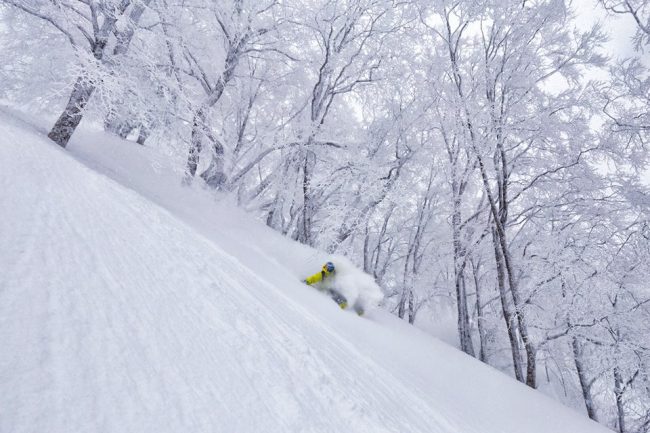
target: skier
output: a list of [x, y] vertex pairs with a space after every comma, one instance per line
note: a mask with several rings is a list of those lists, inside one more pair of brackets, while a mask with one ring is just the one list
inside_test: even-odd
[[[334, 287], [336, 272], [335, 265], [331, 262], [327, 262], [323, 266], [321, 271], [305, 279], [303, 282], [308, 285], [313, 286], [320, 291], [325, 292], [338, 304], [341, 309], [347, 308], [348, 302], [346, 298], [337, 290]], [[358, 315], [363, 315], [364, 311], [362, 307], [357, 303], [355, 303], [354, 308]]]

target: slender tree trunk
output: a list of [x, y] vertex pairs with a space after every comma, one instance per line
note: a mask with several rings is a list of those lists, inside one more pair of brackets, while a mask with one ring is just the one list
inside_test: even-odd
[[141, 124], [140, 127], [138, 137], [136, 141], [138, 145], [144, 145], [147, 138], [149, 137], [150, 133], [149, 128]]
[[312, 221], [314, 205], [312, 201], [311, 188], [312, 169], [311, 165], [310, 150], [305, 150], [302, 169], [302, 196], [303, 204], [298, 233], [298, 241], [307, 245], [313, 246], [312, 231]]
[[72, 135], [82, 119], [84, 110], [96, 87], [85, 80], [84, 76], [79, 76], [75, 83], [70, 97], [66, 107], [48, 134], [49, 138], [65, 149]]
[[[489, 183], [483, 159], [473, 140], [472, 146], [477, 159], [485, 192], [489, 201], [493, 224], [493, 239], [495, 242], [495, 248], [499, 249], [506, 274], [515, 309], [514, 313], [526, 352], [527, 359], [526, 376], [525, 383], [532, 388], [536, 388], [536, 352], [529, 335], [522, 310], [523, 306], [514, 273], [514, 267], [512, 263], [512, 258], [507, 243], [505, 229], [505, 225], [502, 221], [507, 213], [507, 209], [504, 207], [499, 210]], [[473, 132], [473, 127], [469, 123], [468, 128]]]
[[471, 356], [475, 357], [475, 354], [472, 341], [469, 322], [469, 316], [464, 275], [460, 272], [455, 279], [455, 285], [458, 317], [457, 318], [457, 326], [459, 334], [460, 346], [462, 351]]
[[[271, 204], [271, 209], [267, 217], [266, 222], [267, 226], [286, 234], [284, 216], [283, 212], [285, 203], [285, 188], [279, 188], [279, 190], [275, 192], [275, 197]], [[289, 161], [285, 161], [281, 166], [281, 171], [279, 175], [280, 179], [287, 179], [293, 176], [290, 172], [293, 166]]]
[[[500, 126], [496, 127], [497, 134], [496, 138], [497, 146], [497, 151], [495, 157], [495, 164], [497, 177], [499, 210], [498, 211], [497, 233], [502, 251], [507, 272], [508, 282], [513, 298], [515, 309], [515, 313], [519, 327], [519, 332], [523, 342], [526, 353], [526, 384], [532, 388], [536, 388], [536, 369], [537, 365], [536, 360], [536, 350], [532, 343], [525, 318], [522, 310], [524, 306], [520, 296], [518, 283], [515, 277], [513, 262], [506, 237], [506, 228], [508, 217], [508, 182], [509, 176], [507, 162], [507, 156], [504, 149], [502, 136]], [[497, 215], [494, 215], [496, 221]]]
[[205, 110], [202, 106], [195, 114], [193, 120], [193, 126], [192, 128], [190, 145], [187, 162], [187, 177], [190, 179], [195, 176], [199, 162], [200, 153], [202, 149], [202, 138], [205, 125], [205, 121], [206, 115]]
[[524, 316], [522, 312], [523, 304], [518, 290], [518, 286], [515, 280], [513, 267], [509, 249], [506, 247], [505, 234], [503, 231], [501, 234], [497, 233], [497, 236], [501, 238], [500, 243], [508, 278], [508, 282], [514, 303], [515, 311], [515, 316], [517, 319], [519, 332], [523, 341], [526, 354], [526, 384], [532, 388], [536, 388], [536, 351], [531, 341]]
[[460, 228], [461, 221], [460, 204], [460, 198], [457, 194], [457, 181], [454, 179], [452, 183], [452, 188], [454, 192], [454, 204], [452, 216], [453, 244], [454, 270], [456, 298], [457, 304], [457, 325], [459, 336], [461, 350], [471, 356], [475, 356], [471, 335], [467, 299], [464, 278], [464, 264], [462, 263], [465, 259], [460, 237], [461, 237]]
[[[508, 211], [507, 190], [507, 183], [504, 166], [501, 170], [497, 170], [498, 190], [499, 195], [498, 198], [499, 207], [497, 212], [493, 215], [496, 229], [496, 234], [501, 251], [508, 281], [508, 285], [511, 293], [514, 305], [514, 315], [517, 319], [518, 329], [519, 333], [524, 344], [526, 355], [526, 384], [532, 388], [536, 388], [536, 350], [532, 343], [525, 318], [522, 310], [524, 306], [520, 296], [518, 283], [516, 280], [513, 262], [506, 237], [506, 227]], [[501, 160], [504, 161], [505, 156], [501, 155]]]
[[624, 391], [624, 382], [621, 376], [620, 371], [616, 366], [614, 369], [614, 377], [615, 383], [614, 392], [616, 401], [617, 413], [618, 429], [619, 433], [626, 433], [625, 416], [625, 410], [623, 401]]
[[471, 261], [473, 277], [476, 295], [477, 326], [478, 328], [480, 348], [479, 357], [480, 360], [485, 363], [488, 363], [487, 354], [487, 340], [483, 320], [482, 302], [481, 299], [479, 280], [478, 274], [480, 265], [476, 267], [472, 259]]
[[403, 319], [405, 315], [406, 305], [407, 294], [407, 290], [406, 286], [404, 286], [401, 294], [398, 306], [398, 318]]
[[210, 163], [207, 169], [201, 174], [201, 178], [205, 181], [207, 185], [214, 189], [219, 189], [223, 188], [227, 180], [224, 170], [224, 147], [216, 138], [209, 135], [210, 140], [212, 143], [212, 154]]
[[371, 270], [370, 265], [371, 261], [370, 244], [370, 233], [368, 224], [368, 220], [366, 223], [364, 233], [363, 256], [363, 269], [365, 273], [371, 274]]
[[517, 334], [517, 325], [511, 312], [505, 286], [505, 275], [501, 250], [498, 244], [496, 230], [492, 229], [492, 236], [493, 244], [495, 255], [495, 261], [497, 273], [497, 286], [501, 303], [503, 314], [510, 343], [514, 370], [516, 379], [521, 382], [524, 382], [523, 371], [523, 361], [521, 358]]
[[414, 324], [415, 319], [416, 315], [414, 299], [414, 294], [412, 289], [410, 289], [408, 295], [408, 302], [409, 318], [409, 322], [411, 325]]
[[[470, 144], [475, 155], [485, 192], [488, 200], [493, 221], [493, 239], [497, 269], [499, 290], [512, 350], [516, 378], [523, 382], [520, 357], [518, 347], [514, 321], [510, 317], [510, 312], [506, 313], [507, 301], [504, 282], [506, 275], [515, 306], [515, 312], [518, 326], [524, 325], [524, 330], [519, 329], [526, 348], [528, 362], [527, 367], [526, 384], [534, 388], [536, 387], [536, 364], [535, 353], [528, 335], [520, 308], [518, 291], [511, 259], [505, 236], [505, 224], [501, 224], [508, 211], [504, 208], [499, 210], [488, 179], [487, 172], [482, 156], [477, 147], [475, 134], [468, 108], [464, 106], [464, 110], [466, 126], [470, 136]], [[455, 79], [458, 90], [459, 96], [464, 100], [458, 69], [451, 45], [450, 51]], [[500, 190], [500, 199], [504, 197], [501, 193], [504, 190]], [[501, 204], [508, 202], [502, 199]], [[502, 188], [502, 182], [498, 185]]]
[[409, 267], [411, 256], [413, 249], [413, 245], [412, 241], [409, 241], [409, 245], [404, 265], [403, 274], [403, 287], [402, 292], [399, 303], [398, 316], [401, 320], [405, 317], [406, 313], [407, 303], [409, 299], [409, 295], [411, 291], [411, 282], [409, 279]]
[[595, 421], [598, 421], [594, 402], [591, 393], [591, 387], [586, 376], [586, 370], [582, 360], [582, 349], [576, 337], [572, 337], [572, 345], [574, 360], [579, 381], [587, 412], [589, 418]]

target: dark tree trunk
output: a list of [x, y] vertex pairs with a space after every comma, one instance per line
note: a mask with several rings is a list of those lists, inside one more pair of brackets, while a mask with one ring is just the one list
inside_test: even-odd
[[[81, 75], [76, 81], [66, 107], [48, 134], [49, 138], [65, 149], [72, 135], [82, 120], [84, 110], [95, 89], [95, 85], [88, 81]], [[104, 20], [100, 26], [95, 15], [94, 19], [95, 33], [94, 39], [91, 43], [91, 51], [94, 58], [100, 62], [104, 61], [105, 51], [109, 38], [113, 34], [120, 38], [121, 33], [116, 33], [116, 23], [120, 17], [131, 4], [131, 0], [123, 0], [118, 7], [108, 13], [104, 5], [99, 8]], [[124, 53], [128, 47], [128, 43], [133, 36], [133, 31], [123, 37], [125, 45]], [[140, 19], [142, 11], [133, 18], [137, 18], [134, 22]], [[145, 6], [152, 0], [145, 0], [143, 4]]]
[[523, 305], [519, 292], [518, 286], [515, 280], [513, 268], [509, 250], [506, 246], [505, 233], [502, 229], [500, 233], [496, 233], [500, 239], [501, 250], [503, 254], [503, 260], [507, 271], [508, 281], [513, 300], [515, 309], [515, 316], [517, 320], [519, 332], [523, 341], [526, 354], [526, 384], [532, 388], [536, 388], [536, 349], [531, 341], [525, 318], [522, 311]]
[[187, 169], [186, 173], [189, 181], [195, 176], [199, 162], [200, 153], [202, 149], [202, 138], [204, 133], [206, 113], [202, 107], [194, 115], [192, 128], [190, 145], [187, 162]]
[[514, 271], [510, 254], [505, 237], [505, 233], [502, 226], [501, 230], [497, 230], [497, 235], [501, 249], [504, 264], [507, 272], [508, 282], [513, 300], [515, 309], [514, 314], [517, 320], [518, 329], [523, 342], [526, 353], [526, 379], [525, 383], [532, 388], [536, 388], [536, 350], [530, 338], [525, 318], [522, 311], [523, 305], [521, 301], [518, 286], [515, 280]]
[[313, 246], [312, 231], [312, 219], [314, 211], [314, 205], [311, 192], [312, 163], [311, 152], [307, 150], [305, 150], [302, 172], [303, 176], [302, 183], [302, 193], [303, 205], [298, 230], [298, 241], [306, 245]]
[[461, 350], [470, 356], [475, 357], [475, 353], [471, 336], [469, 320], [469, 313], [467, 303], [466, 287], [464, 277], [461, 270], [461, 273], [456, 276], [455, 284], [457, 299], [457, 303], [458, 319], [457, 323]]
[[523, 371], [523, 363], [519, 349], [517, 333], [517, 325], [511, 312], [505, 286], [505, 274], [501, 250], [498, 244], [496, 230], [492, 229], [492, 236], [495, 255], [495, 261], [497, 273], [497, 286], [501, 303], [503, 314], [510, 343], [514, 370], [516, 379], [521, 382], [524, 382]]
[[[525, 383], [532, 388], [536, 388], [536, 350], [530, 338], [523, 312], [523, 304], [520, 297], [518, 285], [515, 276], [513, 263], [506, 238], [505, 227], [505, 222], [507, 218], [507, 201], [503, 198], [505, 195], [503, 187], [500, 187], [499, 193], [503, 200], [498, 210], [489, 182], [483, 160], [474, 143], [473, 148], [475, 153], [480, 171], [483, 184], [489, 202], [493, 224], [493, 238], [496, 256], [501, 258], [497, 260], [497, 265], [500, 263], [507, 279], [514, 305], [514, 317], [516, 318], [518, 329], [525, 347], [527, 360]], [[513, 326], [512, 322], [509, 326]]]
[[625, 416], [625, 411], [623, 399], [624, 391], [624, 382], [620, 373], [620, 371], [616, 366], [614, 369], [614, 376], [615, 384], [614, 392], [616, 400], [617, 413], [618, 429], [619, 433], [626, 433]]
[[597, 418], [595, 406], [591, 393], [591, 387], [586, 376], [586, 370], [582, 360], [582, 351], [577, 338], [573, 337], [572, 340], [572, 345], [574, 360], [579, 381], [587, 412], [589, 418], [597, 422]]
[[475, 357], [470, 328], [466, 289], [464, 280], [465, 254], [461, 241], [461, 234], [460, 230], [461, 220], [461, 214], [460, 207], [461, 203], [458, 182], [455, 178], [455, 171], [452, 187], [455, 196], [452, 217], [453, 243], [454, 271], [457, 306], [457, 325], [459, 336], [461, 350], [471, 356]]
[[400, 299], [398, 306], [398, 318], [403, 319], [405, 315], [406, 304], [407, 294], [407, 289], [408, 288], [404, 287], [401, 294]]
[[477, 326], [478, 328], [480, 348], [479, 357], [480, 360], [485, 363], [488, 363], [487, 354], [487, 340], [483, 322], [483, 315], [479, 285], [479, 276], [478, 278], [479, 268], [473, 263], [475, 262], [471, 261], [473, 277], [476, 295]]
[[48, 134], [49, 138], [65, 149], [73, 133], [80, 123], [83, 117], [83, 112], [95, 89], [95, 86], [86, 81], [84, 77], [80, 75], [75, 83], [70, 97], [66, 107]]
[[221, 143], [213, 139], [212, 157], [209, 166], [201, 175], [207, 185], [214, 189], [222, 189], [225, 184], [227, 179], [225, 174], [223, 165], [224, 149]]
[[138, 145], [144, 145], [147, 138], [148, 138], [150, 133], [148, 128], [143, 125], [140, 125], [140, 127], [138, 137], [136, 141]]

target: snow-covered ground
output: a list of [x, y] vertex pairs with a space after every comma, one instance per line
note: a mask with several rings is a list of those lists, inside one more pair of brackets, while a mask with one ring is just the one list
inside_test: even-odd
[[300, 279], [318, 270], [326, 255], [289, 241], [208, 192], [181, 186], [169, 157], [97, 132], [79, 131], [67, 152], [55, 146], [39, 129], [5, 110], [0, 117], [0, 432], [379, 432], [480, 433], [605, 432], [609, 430], [381, 311], [372, 311], [365, 319], [341, 310], [322, 294], [301, 284]]

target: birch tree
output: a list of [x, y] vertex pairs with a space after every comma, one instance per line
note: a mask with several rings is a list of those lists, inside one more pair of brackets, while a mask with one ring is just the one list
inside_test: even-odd
[[60, 2], [13, 0], [3, 0], [4, 3], [16, 8], [31, 16], [46, 22], [63, 35], [77, 54], [80, 72], [74, 83], [73, 88], [65, 108], [48, 134], [48, 137], [64, 148], [82, 119], [87, 105], [92, 95], [101, 82], [102, 66], [113, 55], [120, 55], [126, 53], [137, 28], [137, 24], [151, 0], [139, 0], [81, 1], [65, 0]]
[[398, 24], [391, 18], [393, 2], [384, 0], [326, 0], [320, 6], [313, 21], [309, 20], [297, 24], [305, 28], [318, 48], [317, 55], [313, 62], [315, 80], [306, 104], [303, 117], [304, 122], [297, 132], [298, 141], [304, 144], [293, 157], [300, 172], [300, 194], [302, 203], [296, 236], [299, 241], [310, 245], [314, 243], [313, 220], [322, 202], [323, 194], [314, 189], [313, 174], [316, 155], [312, 148], [320, 142], [329, 141], [321, 139], [323, 126], [331, 112], [335, 99], [354, 91], [362, 85], [372, 83], [376, 72], [380, 66], [382, 41]]
[[[222, 45], [221, 55], [223, 59], [220, 68], [214, 70], [214, 63], [210, 57], [207, 63], [190, 44], [188, 40], [182, 40], [181, 52], [190, 74], [198, 83], [203, 91], [202, 99], [192, 109], [191, 133], [187, 163], [187, 182], [196, 174], [204, 139], [208, 138], [211, 145], [211, 164], [202, 175], [206, 183], [218, 189], [226, 182], [223, 165], [224, 151], [223, 145], [212, 132], [208, 120], [209, 111], [220, 101], [227, 86], [235, 76], [235, 71], [243, 59], [264, 46], [263, 36], [271, 32], [278, 23], [275, 17], [276, 10], [281, 4], [275, 0], [261, 3], [241, 0], [234, 0], [225, 4], [208, 3], [195, 9], [200, 16], [195, 18], [200, 23], [219, 30], [212, 36], [216, 39], [212, 42]], [[206, 8], [210, 13], [211, 23], [203, 22]]]

